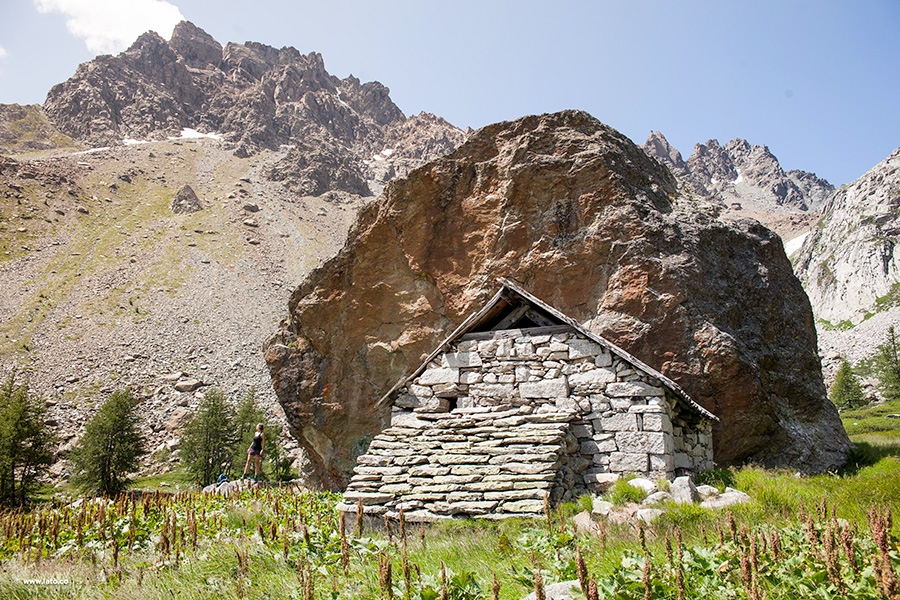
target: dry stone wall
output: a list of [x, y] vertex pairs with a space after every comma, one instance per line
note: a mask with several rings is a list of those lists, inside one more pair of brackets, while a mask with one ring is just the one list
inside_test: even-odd
[[462, 516], [493, 518], [541, 515], [545, 501], [561, 496], [566, 482], [568, 457], [577, 453], [578, 443], [568, 431], [572, 415], [567, 413], [522, 414], [519, 408], [507, 405], [454, 410], [449, 413], [428, 413], [407, 421], [407, 426], [393, 426], [375, 437], [365, 455], [361, 456], [339, 509], [353, 513], [361, 503], [365, 515], [396, 518], [402, 508], [409, 521], [432, 521]]
[[586, 492], [600, 492], [626, 472], [660, 478], [712, 468], [711, 425], [653, 377], [603, 346], [565, 326], [468, 334], [461, 337], [398, 391], [393, 407], [392, 426], [374, 439], [367, 454], [361, 457], [345, 496], [348, 511], [353, 503], [362, 499], [371, 515], [403, 509], [430, 518], [480, 514], [541, 513], [544, 495], [553, 503], [568, 500]]
[[712, 445], [710, 424], [694, 415], [653, 377], [597, 343], [564, 326], [530, 330], [477, 333], [464, 336], [403, 389], [394, 404], [394, 419], [402, 419], [402, 412], [422, 413], [447, 411], [453, 406], [460, 408], [484, 407], [508, 404], [524, 408], [525, 412], [566, 412], [579, 416], [573, 423], [583, 456], [591, 458], [591, 466], [584, 470], [587, 485], [602, 484], [612, 479], [611, 474], [637, 473], [660, 477], [673, 477], [676, 470], [696, 472], [712, 468]]

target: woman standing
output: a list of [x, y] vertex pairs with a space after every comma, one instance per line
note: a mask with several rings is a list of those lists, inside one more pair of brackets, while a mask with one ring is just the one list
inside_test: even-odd
[[255, 466], [253, 480], [256, 481], [258, 480], [265, 440], [264, 432], [264, 424], [260, 423], [256, 427], [256, 431], [252, 443], [247, 452], [248, 456], [241, 479], [248, 477], [247, 472], [250, 466], [252, 460]]

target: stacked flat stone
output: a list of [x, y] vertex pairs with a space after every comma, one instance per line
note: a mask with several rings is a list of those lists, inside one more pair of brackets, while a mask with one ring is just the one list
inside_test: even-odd
[[533, 517], [542, 514], [546, 499], [563, 484], [566, 457], [577, 451], [577, 444], [568, 431], [572, 414], [555, 412], [523, 415], [521, 409], [508, 406], [461, 409], [402, 426], [391, 427], [374, 438], [366, 454], [361, 456], [339, 509], [354, 513], [360, 500], [366, 515], [397, 518], [401, 508], [408, 521], [433, 521], [463, 516], [492, 518]]

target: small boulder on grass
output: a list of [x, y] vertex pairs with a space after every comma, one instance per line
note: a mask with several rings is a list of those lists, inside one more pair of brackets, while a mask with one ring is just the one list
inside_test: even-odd
[[602, 499], [598, 497], [593, 499], [591, 512], [596, 515], [607, 516], [614, 506], [613, 503]]
[[587, 511], [583, 511], [573, 516], [573, 524], [577, 533], [589, 535], [599, 535], [600, 528], [596, 522], [592, 518], [591, 514]]
[[727, 486], [725, 492], [717, 496], [711, 497], [703, 501], [700, 505], [704, 508], [718, 509], [723, 508], [737, 504], [747, 503], [751, 500], [750, 496], [745, 493]]
[[649, 495], [641, 504], [646, 505], [656, 504], [662, 502], [674, 500], [671, 494], [667, 492], [663, 491], [658, 491]]
[[245, 480], [236, 480], [234, 481], [228, 481], [218, 484], [211, 484], [202, 488], [202, 492], [208, 494], [214, 494], [224, 496], [228, 496], [232, 494], [239, 493], [243, 490], [247, 489], [251, 487], [249, 481]]
[[177, 214], [183, 214], [201, 211], [203, 207], [198, 197], [190, 185], [184, 185], [176, 194], [172, 199], [170, 207], [173, 212]]
[[696, 487], [698, 493], [700, 498], [700, 501], [705, 500], [711, 497], [717, 496], [719, 492], [717, 488], [713, 486], [704, 484]]
[[642, 490], [648, 495], [656, 493], [659, 489], [656, 483], [646, 478], [638, 477], [626, 481], [628, 484]]
[[[580, 583], [576, 580], [572, 580], [551, 584], [544, 586], [544, 598], [547, 600], [571, 600], [574, 598], [582, 598], [583, 594], [580, 591]], [[523, 598], [523, 600], [536, 600], [536, 592], [533, 592]], [[578, 593], [572, 593], [575, 589]]]
[[635, 514], [635, 516], [646, 524], [651, 524], [665, 512], [659, 509], [649, 508], [640, 508]]
[[694, 484], [690, 476], [682, 476], [677, 478], [670, 484], [670, 492], [674, 501], [680, 504], [689, 504], [699, 502], [701, 498], [697, 488]]

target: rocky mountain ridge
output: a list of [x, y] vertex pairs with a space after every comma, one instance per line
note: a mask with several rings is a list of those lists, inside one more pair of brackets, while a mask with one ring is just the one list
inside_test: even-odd
[[685, 161], [680, 152], [669, 143], [661, 132], [653, 131], [642, 146], [647, 153], [667, 166], [688, 190], [715, 200], [725, 208], [723, 215], [727, 218], [729, 213], [756, 218], [781, 235], [786, 241], [807, 230], [815, 222], [819, 210], [835, 190], [833, 186], [813, 173], [797, 170], [784, 171], [776, 158], [766, 146], [752, 145], [744, 139], [735, 139], [722, 146], [714, 139], [702, 144], [696, 144], [690, 157]]
[[[900, 184], [897, 173], [897, 150], [860, 178], [835, 190], [829, 183], [808, 172], [782, 170], [776, 159], [765, 146], [750, 146], [745, 140], [733, 140], [723, 147], [714, 140], [697, 145], [687, 162], [660, 132], [653, 132], [643, 146], [644, 150], [668, 166], [686, 189], [710, 198], [719, 205], [721, 218], [743, 215], [755, 218], [778, 233], [796, 249], [792, 257], [796, 273], [808, 294], [816, 317], [817, 334], [825, 381], [830, 383], [844, 358], [856, 364], [870, 357], [890, 326], [900, 325], [900, 303], [895, 287], [900, 281], [897, 272], [898, 225], [895, 218]], [[875, 398], [874, 381], [867, 382]]]
[[746, 461], [816, 471], [842, 464], [849, 443], [833, 406], [825, 397], [810, 306], [776, 235], [751, 219], [725, 222], [678, 190], [672, 174], [620, 134], [583, 112], [567, 111], [551, 115], [531, 116], [482, 128], [454, 153], [430, 163], [388, 186], [380, 199], [364, 208], [339, 254], [311, 273], [291, 296], [289, 315], [267, 344], [266, 355], [275, 388], [295, 436], [308, 452], [318, 483], [335, 489], [344, 485], [357, 457], [388, 417], [374, 403], [495, 291], [494, 277], [506, 276], [678, 382], [695, 400], [721, 418], [715, 429], [715, 460], [721, 464]]
[[274, 151], [285, 146], [289, 153], [272, 168], [268, 175], [300, 195], [320, 195], [332, 190], [367, 196], [377, 194], [390, 177], [406, 175], [410, 168], [455, 149], [467, 134], [434, 115], [423, 114], [409, 118], [391, 101], [388, 88], [377, 82], [362, 83], [352, 75], [340, 80], [326, 72], [322, 56], [315, 52], [305, 55], [290, 47], [278, 49], [256, 42], [220, 44], [196, 25], [184, 21], [176, 26], [168, 42], [152, 31], [140, 36], [130, 48], [117, 56], [103, 55], [79, 66], [72, 78], [51, 88], [43, 107], [51, 121], [66, 135], [94, 146], [121, 144], [124, 140], [156, 140], [179, 134], [184, 128], [220, 133], [238, 156], [249, 156], [264, 149]]
[[822, 324], [825, 352], [839, 354], [856, 362], [867, 357], [881, 341], [888, 326], [900, 322], [900, 200], [900, 147], [889, 156], [858, 179], [840, 188], [823, 207], [822, 217], [806, 239], [795, 257], [795, 269], [809, 295], [815, 314]]

